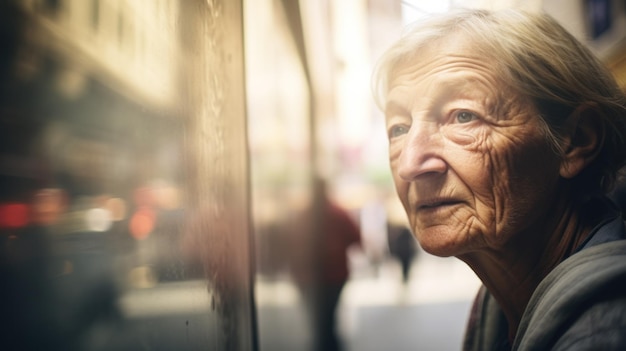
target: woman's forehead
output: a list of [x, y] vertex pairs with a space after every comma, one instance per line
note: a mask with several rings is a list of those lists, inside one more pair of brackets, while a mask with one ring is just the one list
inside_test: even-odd
[[479, 43], [465, 35], [453, 34], [448, 35], [448, 36], [428, 41], [421, 44], [409, 51], [396, 61], [396, 64], [392, 66], [389, 75], [390, 81], [400, 75], [404, 74], [408, 71], [414, 71], [418, 70], [426, 72], [433, 70], [437, 70], [442, 65], [451, 60], [462, 60], [464, 59], [478, 63], [483, 62], [490, 72], [496, 73], [496, 66], [494, 60], [483, 53], [485, 51], [479, 49]]
[[478, 51], [474, 49], [470, 41], [450, 41], [439, 45], [426, 47], [420, 53], [415, 55], [409, 60], [405, 60], [394, 67], [390, 78], [383, 110], [388, 114], [391, 106], [401, 106], [407, 111], [418, 106], [422, 107], [427, 100], [432, 103], [454, 99], [461, 99], [478, 102], [488, 111], [499, 111], [497, 117], [506, 119], [506, 110], [534, 109], [534, 104], [531, 99], [514, 88], [499, 71], [499, 67], [494, 61], [481, 56]]
[[422, 83], [427, 81], [452, 88], [454, 87], [471, 85], [478, 80], [492, 86], [505, 86], [503, 79], [500, 79], [494, 64], [488, 60], [470, 51], [443, 49], [428, 49], [420, 54], [415, 55], [410, 59], [405, 60], [394, 66], [389, 75], [389, 91], [398, 85], [403, 86]]

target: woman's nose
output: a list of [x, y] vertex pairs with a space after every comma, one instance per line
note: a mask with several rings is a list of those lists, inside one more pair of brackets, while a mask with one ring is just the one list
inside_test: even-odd
[[439, 174], [447, 172], [448, 166], [444, 159], [443, 150], [443, 140], [436, 122], [426, 121], [423, 121], [414, 123], [406, 136], [398, 159], [397, 168], [398, 175], [405, 181], [412, 181], [422, 176]]

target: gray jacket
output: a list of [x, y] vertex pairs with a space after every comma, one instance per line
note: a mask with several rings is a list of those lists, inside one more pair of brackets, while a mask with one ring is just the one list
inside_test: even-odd
[[[533, 294], [525, 311], [512, 346], [508, 342], [506, 321], [494, 298], [483, 287], [474, 305], [464, 345], [465, 350], [563, 350], [626, 350], [626, 239], [593, 243], [565, 260], [560, 264], [542, 281]], [[614, 233], [621, 231], [618, 236], [623, 237], [624, 225], [621, 218], [617, 218], [602, 226], [599, 231]], [[606, 235], [598, 235], [597, 238], [606, 238]]]

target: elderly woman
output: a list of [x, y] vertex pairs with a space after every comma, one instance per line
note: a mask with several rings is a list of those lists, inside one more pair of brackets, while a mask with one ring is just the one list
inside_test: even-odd
[[606, 68], [588, 50], [549, 16], [510, 10], [496, 12], [465, 10], [436, 16], [413, 27], [382, 56], [374, 76], [375, 93], [386, 120], [391, 168], [395, 185], [415, 237], [427, 252], [440, 256], [455, 256], [470, 266], [483, 283], [472, 310], [464, 344], [466, 350], [626, 350], [626, 233], [619, 209], [604, 195], [611, 189], [626, 158], [626, 98]]

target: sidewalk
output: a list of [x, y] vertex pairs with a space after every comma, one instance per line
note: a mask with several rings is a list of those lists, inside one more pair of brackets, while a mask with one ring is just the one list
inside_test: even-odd
[[422, 254], [412, 267], [410, 280], [406, 286], [402, 285], [399, 265], [394, 261], [388, 261], [381, 267], [378, 277], [366, 279], [353, 279], [347, 285], [342, 298], [339, 316], [342, 334], [346, 343], [346, 351], [364, 351], [387, 350], [395, 351], [414, 350], [434, 351], [439, 350], [460, 350], [463, 335], [471, 304], [480, 284], [472, 271], [462, 262], [454, 258], [444, 259]]
[[[346, 351], [371, 351], [388, 350], [392, 351], [417, 350], [433, 351], [442, 350], [460, 350], [464, 330], [471, 303], [481, 283], [464, 263], [454, 258], [437, 258], [423, 253], [412, 267], [411, 278], [407, 286], [402, 285], [400, 267], [395, 261], [387, 260], [379, 267], [377, 275], [370, 267], [358, 264], [353, 269], [352, 279], [345, 285], [338, 312], [339, 331], [344, 341]], [[295, 288], [286, 281], [260, 283], [257, 287], [257, 300], [259, 311], [260, 351], [305, 350], [310, 338], [304, 314], [301, 308], [298, 294]]]

